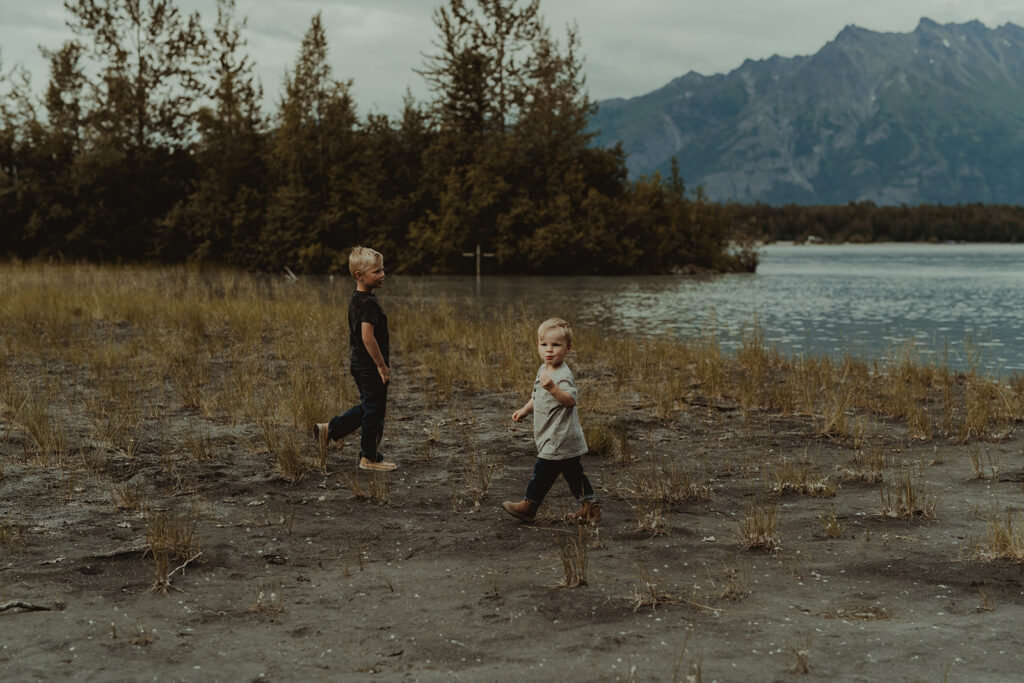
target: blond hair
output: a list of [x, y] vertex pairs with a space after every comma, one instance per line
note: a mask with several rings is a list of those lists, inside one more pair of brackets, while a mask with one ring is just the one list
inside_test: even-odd
[[537, 332], [539, 341], [550, 330], [556, 328], [561, 328], [564, 333], [566, 344], [571, 346], [573, 334], [572, 328], [568, 322], [559, 318], [549, 318], [540, 324]]
[[356, 277], [356, 272], [364, 272], [376, 265], [383, 263], [383, 255], [373, 249], [360, 246], [352, 247], [349, 256], [349, 267], [352, 277]]

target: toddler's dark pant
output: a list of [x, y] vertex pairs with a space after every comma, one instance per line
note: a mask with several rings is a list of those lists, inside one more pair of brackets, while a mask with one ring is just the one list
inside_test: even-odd
[[361, 403], [351, 408], [345, 413], [330, 420], [328, 430], [328, 439], [333, 440], [342, 439], [361, 427], [360, 456], [372, 461], [379, 462], [383, 460], [383, 455], [378, 451], [382, 436], [387, 402], [387, 386], [382, 381], [376, 367], [365, 368], [361, 366], [353, 365], [351, 371], [359, 391]]
[[525, 499], [539, 506], [559, 475], [564, 477], [574, 497], [581, 502], [585, 500], [595, 501], [596, 497], [593, 487], [583, 471], [580, 456], [562, 460], [551, 460], [540, 458], [536, 459], [533, 476], [526, 490]]

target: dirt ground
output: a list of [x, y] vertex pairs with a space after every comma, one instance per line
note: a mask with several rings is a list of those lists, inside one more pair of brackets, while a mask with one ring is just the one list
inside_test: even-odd
[[[134, 456], [77, 452], [87, 466], [76, 471], [40, 466], [27, 457], [28, 439], [8, 422], [0, 422], [0, 510], [8, 538], [0, 553], [0, 677], [6, 680], [635, 680], [999, 681], [1019, 678], [1024, 659], [1017, 629], [1024, 618], [1024, 564], [976, 559], [971, 546], [986, 536], [990, 514], [1021, 510], [1024, 441], [1017, 433], [998, 443], [912, 442], [901, 425], [881, 422], [872, 447], [884, 458], [886, 481], [908, 474], [919, 492], [935, 497], [935, 520], [885, 517], [878, 483], [845, 481], [842, 472], [858, 452], [853, 445], [816, 436], [812, 418], [743, 412], [730, 405], [688, 406], [667, 422], [636, 406], [624, 405], [614, 424], [628, 438], [626, 455], [585, 457], [584, 466], [599, 492], [604, 515], [597, 527], [584, 530], [586, 585], [564, 588], [563, 561], [579, 531], [559, 518], [575, 505], [562, 481], [555, 484], [536, 524], [521, 524], [500, 510], [501, 500], [521, 498], [535, 458], [530, 423], [513, 427], [510, 415], [525, 397], [511, 394], [461, 395], [445, 408], [430, 408], [415, 386], [404, 385], [398, 363], [384, 449], [401, 467], [387, 478], [386, 503], [354, 497], [350, 477], [368, 488], [369, 479], [355, 468], [356, 440], [331, 447], [327, 472], [311, 471], [294, 483], [281, 478], [254, 425], [217, 425], [212, 433], [212, 460], [185, 459], [179, 431], [143, 432]], [[154, 591], [155, 559], [146, 551], [146, 514], [113, 505], [112, 486], [127, 483], [157, 510], [197, 521], [190, 557], [170, 561], [170, 588]], [[666, 504], [662, 533], [641, 526], [629, 482], [652, 468], [704, 476], [711, 498]], [[838, 489], [833, 497], [769, 493], [769, 468], [782, 460], [812, 462]], [[742, 548], [738, 526], [750, 502], [778, 505], [778, 548], [771, 551]], [[495, 467], [488, 491], [476, 508], [467, 474], [471, 457]], [[184, 429], [195, 413], [181, 408], [163, 421]], [[820, 518], [834, 510], [841, 532], [830, 539]], [[971, 453], [983, 464], [982, 479], [971, 462]]]

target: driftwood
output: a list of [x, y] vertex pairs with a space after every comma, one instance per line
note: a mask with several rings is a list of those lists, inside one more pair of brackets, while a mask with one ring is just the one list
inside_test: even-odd
[[89, 556], [94, 559], [111, 558], [123, 555], [135, 553], [140, 553], [145, 551], [149, 548], [148, 544], [143, 543], [130, 546], [126, 546], [109, 551], [93, 554]]
[[11, 609], [18, 609], [24, 611], [49, 611], [55, 608], [53, 607], [44, 605], [40, 605], [19, 600], [13, 600], [0, 603], [0, 612], [1, 612]]

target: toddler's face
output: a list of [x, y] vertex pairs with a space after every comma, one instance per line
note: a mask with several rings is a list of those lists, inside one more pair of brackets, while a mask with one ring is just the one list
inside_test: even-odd
[[549, 368], [556, 368], [560, 366], [568, 352], [571, 350], [571, 345], [566, 342], [565, 335], [565, 331], [561, 328], [555, 327], [547, 330], [538, 340], [538, 352], [541, 358]]

